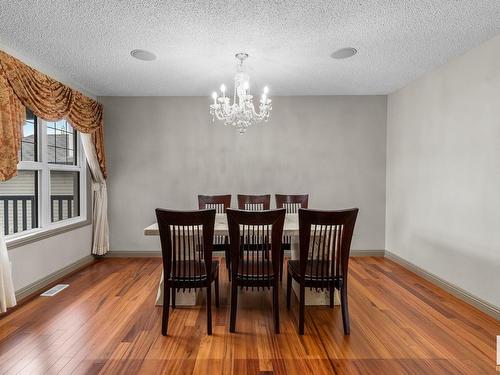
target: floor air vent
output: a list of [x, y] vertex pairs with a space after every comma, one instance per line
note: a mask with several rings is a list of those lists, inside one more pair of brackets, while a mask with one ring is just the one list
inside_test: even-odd
[[58, 284], [41, 294], [41, 296], [45, 296], [50, 297], [55, 295], [69, 286], [69, 284]]

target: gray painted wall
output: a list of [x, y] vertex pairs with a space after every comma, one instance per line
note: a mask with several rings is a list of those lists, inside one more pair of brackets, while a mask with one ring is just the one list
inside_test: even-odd
[[388, 103], [387, 138], [387, 209], [386, 248], [391, 252], [495, 305], [500, 307], [500, 51], [500, 37], [497, 37], [423, 77], [405, 88], [389, 96]]
[[385, 249], [386, 96], [324, 97], [278, 97], [274, 98], [274, 109], [269, 123], [255, 126], [242, 136], [235, 130], [217, 122], [213, 125], [208, 110], [210, 97], [102, 97], [98, 99], [104, 104], [106, 149], [109, 174], [108, 180], [110, 233], [111, 249], [117, 251], [159, 250], [158, 238], [143, 236], [143, 229], [155, 221], [154, 208], [159, 207], [183, 209], [197, 208], [197, 194], [232, 193], [235, 206], [237, 193], [310, 193], [310, 207], [336, 209], [358, 206], [360, 210], [352, 249]]

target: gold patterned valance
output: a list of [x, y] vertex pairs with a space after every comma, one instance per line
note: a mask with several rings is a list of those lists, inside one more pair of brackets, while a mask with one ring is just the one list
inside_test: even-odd
[[91, 133], [98, 157], [99, 164], [104, 176], [106, 176], [105, 159], [103, 135], [103, 110], [101, 104], [77, 91], [28, 66], [12, 56], [0, 50], [0, 181], [8, 180], [17, 174], [18, 153], [21, 141], [21, 131], [25, 113], [25, 107], [29, 108], [36, 116], [49, 121], [56, 121], [64, 118], [69, 121], [73, 128], [82, 133]]

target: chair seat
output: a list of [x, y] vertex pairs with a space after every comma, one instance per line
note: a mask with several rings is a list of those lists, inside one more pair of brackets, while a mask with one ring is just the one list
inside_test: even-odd
[[282, 243], [282, 250], [291, 250], [292, 238], [291, 236], [283, 236]]
[[[179, 272], [173, 278], [171, 275], [170, 281], [181, 282], [206, 280], [207, 276], [204, 262], [199, 263], [195, 261], [177, 261], [172, 264], [172, 273]], [[211, 274], [213, 280], [217, 274], [219, 265], [219, 260], [212, 260], [212, 270]]]
[[[340, 285], [343, 277], [338, 275], [333, 277], [330, 274], [330, 270], [333, 262], [329, 261], [324, 261], [308, 260], [306, 265], [305, 276], [305, 281], [323, 281], [327, 280], [336, 281], [336, 286]], [[290, 273], [294, 279], [298, 279], [301, 277], [300, 270], [300, 260], [288, 260], [288, 269]], [[323, 275], [321, 274], [323, 269]]]
[[213, 246], [213, 251], [224, 251], [228, 249], [229, 249], [230, 244], [218, 243], [214, 243]]
[[[262, 263], [262, 261], [258, 262], [250, 260], [240, 260], [239, 269], [236, 276], [247, 280], [266, 280], [274, 278], [274, 274], [272, 261]], [[267, 275], [269, 271], [269, 277]]]

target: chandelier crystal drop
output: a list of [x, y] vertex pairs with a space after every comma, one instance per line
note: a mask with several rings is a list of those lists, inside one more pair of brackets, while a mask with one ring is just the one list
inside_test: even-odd
[[236, 74], [234, 78], [234, 91], [232, 105], [230, 98], [226, 96], [226, 87], [223, 83], [220, 87], [220, 95], [213, 91], [212, 97], [214, 101], [210, 106], [210, 113], [214, 122], [216, 117], [217, 119], [223, 121], [225, 125], [231, 125], [238, 129], [241, 134], [245, 133], [248, 127], [262, 121], [267, 121], [270, 115], [272, 108], [272, 102], [268, 97], [268, 86], [264, 87], [259, 104], [259, 112], [256, 111], [253, 101], [253, 96], [249, 94], [250, 83], [248, 74], [245, 73], [243, 63], [248, 58], [248, 54], [244, 53], [239, 53], [234, 56], [239, 60]]

